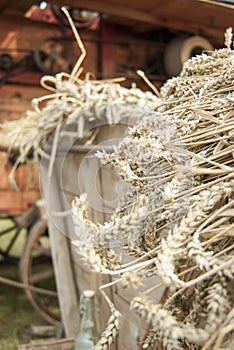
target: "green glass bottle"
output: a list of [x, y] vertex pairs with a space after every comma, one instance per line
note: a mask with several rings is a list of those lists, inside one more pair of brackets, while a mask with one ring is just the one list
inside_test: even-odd
[[99, 336], [96, 326], [95, 313], [97, 309], [96, 308], [94, 299], [95, 297], [95, 292], [91, 290], [84, 290], [81, 300], [80, 312], [81, 316], [79, 332], [78, 333], [75, 340], [75, 350], [90, 350], [95, 343]]

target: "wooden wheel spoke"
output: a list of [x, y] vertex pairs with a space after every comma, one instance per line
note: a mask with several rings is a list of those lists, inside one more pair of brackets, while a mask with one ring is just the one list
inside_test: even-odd
[[47, 222], [42, 219], [38, 219], [30, 229], [26, 246], [20, 261], [20, 268], [21, 280], [26, 286], [25, 291], [28, 298], [32, 305], [39, 315], [40, 315], [49, 323], [57, 325], [60, 320], [60, 314], [57, 294], [54, 281], [54, 274], [49, 245], [49, 239], [47, 233]]
[[42, 246], [44, 245], [37, 244], [34, 249], [35, 249], [35, 251], [41, 255], [49, 256], [51, 255], [50, 250], [49, 248]]
[[30, 276], [29, 281], [30, 284], [34, 284], [38, 282], [40, 282], [49, 278], [53, 276], [54, 274], [53, 269], [51, 268], [49, 269], [45, 270], [47, 271], [42, 271], [35, 273], [34, 274]]
[[15, 223], [14, 225], [9, 227], [6, 229], [2, 231], [0, 231], [0, 236], [4, 236], [3, 235], [8, 233], [15, 229], [16, 227]]
[[6, 250], [5, 251], [6, 255], [7, 254], [9, 253], [17, 238], [20, 231], [21, 230], [17, 230], [10, 241]]

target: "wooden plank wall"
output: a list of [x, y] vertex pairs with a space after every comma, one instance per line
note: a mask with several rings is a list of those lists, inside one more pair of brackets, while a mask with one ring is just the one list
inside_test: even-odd
[[[15, 62], [19, 62], [23, 57], [33, 51], [36, 44], [47, 37], [60, 37], [61, 33], [57, 25], [47, 24], [9, 16], [2, 16], [0, 23], [0, 54], [9, 53]], [[18, 168], [15, 174], [16, 181], [20, 190], [19, 192], [15, 192], [12, 188], [9, 181], [9, 175], [12, 165], [8, 160], [8, 156], [5, 152], [0, 152], [0, 171], [1, 175], [0, 190], [0, 215], [4, 215], [8, 213], [12, 215], [17, 215], [23, 212], [40, 197], [38, 177], [38, 169], [34, 166], [23, 165]], [[0, 84], [0, 124], [10, 120], [20, 119], [24, 117], [26, 111], [31, 109], [31, 101], [33, 98], [48, 94], [49, 92], [40, 86], [40, 79], [43, 73], [29, 71], [20, 74], [16, 70], [16, 75], [8, 80], [4, 85]], [[86, 70], [97, 72], [97, 57], [96, 43], [91, 42], [87, 42], [87, 50], [94, 53], [88, 57], [84, 64]], [[72, 41], [73, 65], [80, 54], [75, 42]], [[5, 72], [0, 70], [0, 78], [4, 77]]]
[[[0, 152], [0, 172], [1, 176], [0, 187], [0, 215], [10, 214], [11, 215], [18, 215], [27, 210], [40, 196], [37, 165], [23, 165], [18, 168], [15, 173], [15, 179], [19, 187], [19, 191], [14, 191], [9, 181], [9, 176], [14, 159], [9, 160], [8, 154], [4, 152]], [[31, 100], [35, 95], [39, 96], [44, 94], [44, 91], [38, 86], [33, 87], [27, 86], [23, 86], [6, 84], [0, 88], [0, 122], [2, 123], [10, 120], [23, 118], [27, 109], [31, 109]]]
[[16, 171], [15, 176], [15, 181], [19, 187], [19, 191], [14, 191], [9, 181], [9, 176], [12, 166], [8, 160], [7, 154], [3, 152], [0, 152], [0, 173], [1, 177], [0, 186], [0, 216], [11, 215], [16, 216], [21, 214], [34, 205], [36, 201], [40, 196], [39, 184], [38, 177], [38, 170], [36, 165], [23, 165], [19, 167]]

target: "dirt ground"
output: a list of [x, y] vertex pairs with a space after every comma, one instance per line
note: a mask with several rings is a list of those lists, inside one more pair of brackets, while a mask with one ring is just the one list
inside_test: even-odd
[[[0, 284], [0, 350], [12, 350], [17, 349], [19, 344], [25, 343], [29, 342], [31, 337], [29, 329], [32, 324], [41, 325], [46, 324], [35, 312], [27, 298], [23, 290], [1, 283]], [[17, 263], [14, 264], [10, 264], [0, 260], [0, 276], [19, 281], [19, 276]]]
[[[24, 289], [17, 288], [4, 283], [0, 280], [0, 350], [16, 350], [20, 344], [28, 343], [33, 340], [37, 340], [32, 332], [31, 328], [35, 326], [40, 329], [48, 324], [42, 317], [38, 315], [29, 301], [26, 296]], [[3, 277], [15, 281], [20, 282], [19, 269], [19, 261], [23, 251], [27, 238], [27, 233], [25, 230], [21, 230], [9, 253], [9, 259], [4, 258], [0, 253], [0, 278]], [[15, 230], [11, 230], [8, 234], [0, 235], [0, 250], [5, 250], [14, 235]], [[51, 268], [51, 263], [46, 257], [46, 260], [40, 260], [40, 263], [36, 264], [32, 272], [42, 271]], [[55, 282], [53, 277], [50, 278], [41, 282], [38, 286], [47, 289], [55, 290]], [[0, 222], [0, 233], [11, 226], [12, 224], [11, 220], [3, 219]], [[56, 298], [51, 307], [59, 313], [57, 302]], [[49, 238], [44, 236], [40, 239], [44, 242], [46, 238], [46, 245]], [[34, 253], [34, 259], [39, 255]], [[43, 244], [40, 240], [39, 244]], [[54, 332], [56, 334], [56, 328]]]

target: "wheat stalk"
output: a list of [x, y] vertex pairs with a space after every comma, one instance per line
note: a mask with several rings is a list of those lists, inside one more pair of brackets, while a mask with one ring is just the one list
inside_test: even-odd
[[115, 341], [117, 337], [119, 332], [121, 315], [119, 311], [112, 309], [111, 311], [112, 313], [108, 321], [105, 329], [102, 333], [99, 340], [98, 341], [92, 348], [94, 350], [106, 350], [110, 348], [111, 346]]

